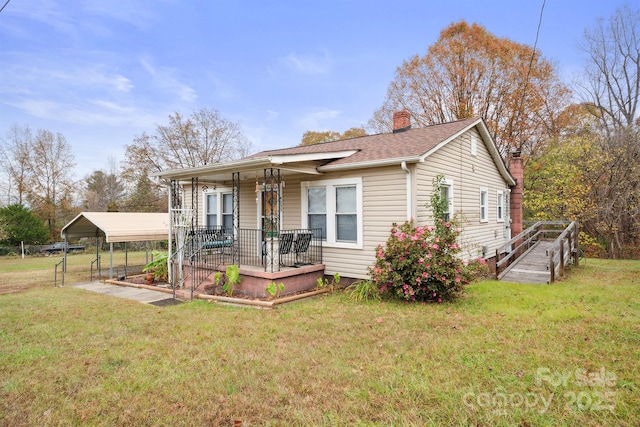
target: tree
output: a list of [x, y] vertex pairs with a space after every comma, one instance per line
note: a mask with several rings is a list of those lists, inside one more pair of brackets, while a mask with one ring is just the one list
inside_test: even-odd
[[41, 129], [37, 133], [30, 147], [30, 155], [27, 168], [28, 178], [28, 186], [26, 190], [26, 199], [36, 215], [45, 221], [49, 230], [51, 238], [55, 237], [60, 229], [75, 213], [72, 201], [74, 182], [72, 178], [72, 172], [75, 165], [71, 148], [62, 134], [54, 134], [50, 131]]
[[630, 258], [639, 256], [638, 241], [640, 234], [640, 169], [637, 164], [640, 157], [640, 136], [638, 130], [628, 129], [615, 130], [609, 135], [600, 131], [597, 122], [589, 121], [591, 105], [584, 106], [574, 106], [566, 112], [564, 128], [559, 139], [554, 141], [542, 155], [531, 158], [525, 171], [524, 216], [530, 220], [578, 220], [584, 233], [581, 239], [598, 243], [602, 250], [600, 254], [615, 258]]
[[10, 129], [6, 138], [0, 146], [0, 164], [7, 175], [6, 179], [7, 185], [7, 204], [15, 203], [22, 204], [25, 202], [25, 196], [28, 185], [28, 169], [30, 158], [30, 150], [33, 143], [33, 137], [31, 131], [28, 127], [21, 127], [15, 124]]
[[185, 118], [179, 112], [169, 116], [169, 125], [157, 125], [154, 133], [150, 135], [145, 133], [135, 138], [133, 144], [126, 146], [126, 160], [124, 168], [127, 179], [133, 183], [138, 182], [141, 176], [149, 172], [157, 172], [168, 169], [184, 168], [201, 166], [234, 160], [247, 155], [250, 148], [250, 144], [242, 132], [239, 125], [222, 118], [216, 110], [202, 109]]
[[590, 126], [590, 145], [597, 148], [597, 162], [593, 168], [585, 168], [582, 179], [589, 184], [590, 191], [587, 196], [595, 208], [591, 213], [590, 218], [583, 226], [602, 243], [610, 257], [636, 257], [640, 255], [640, 126], [638, 114], [638, 102], [640, 98], [640, 9], [634, 10], [628, 4], [616, 10], [608, 20], [599, 19], [594, 27], [585, 31], [582, 47], [588, 59], [582, 80], [575, 83], [592, 119], [598, 126]]
[[358, 137], [367, 135], [364, 127], [354, 127], [347, 130], [342, 134], [335, 131], [325, 131], [321, 132], [317, 131], [307, 131], [303, 134], [301, 143], [299, 144], [302, 146], [334, 141]]
[[117, 173], [114, 159], [109, 159], [110, 169], [108, 172], [103, 170], [96, 170], [85, 179], [85, 187], [83, 195], [83, 204], [85, 209], [89, 211], [118, 211], [119, 203], [123, 201], [126, 193], [124, 184]]
[[125, 206], [127, 211], [132, 212], [166, 212], [167, 206], [167, 200], [161, 196], [160, 190], [156, 184], [145, 174], [141, 174], [136, 183], [135, 187], [127, 201]]
[[634, 10], [627, 4], [616, 10], [609, 20], [599, 19], [593, 28], [585, 30], [582, 48], [589, 60], [582, 80], [576, 82], [579, 92], [585, 101], [597, 107], [597, 115], [606, 130], [633, 127], [638, 119], [638, 103], [640, 96], [640, 9]]
[[376, 111], [368, 124], [374, 129], [381, 132], [392, 130], [392, 112], [403, 110], [410, 112], [416, 125], [423, 126], [478, 116], [484, 119], [502, 154], [506, 155], [509, 150], [518, 150], [526, 154], [538, 152], [555, 127], [555, 121], [562, 108], [567, 105], [570, 92], [560, 81], [555, 67], [531, 47], [492, 35], [482, 26], [461, 21], [450, 25], [441, 32], [438, 40], [428, 48], [426, 55], [422, 57], [416, 55], [406, 61], [397, 69], [395, 78], [388, 88], [387, 97], [381, 108]]
[[16, 246], [23, 242], [26, 244], [43, 244], [49, 240], [49, 231], [42, 221], [37, 217], [28, 209], [20, 204], [12, 204], [0, 209], [0, 244], [11, 246]]

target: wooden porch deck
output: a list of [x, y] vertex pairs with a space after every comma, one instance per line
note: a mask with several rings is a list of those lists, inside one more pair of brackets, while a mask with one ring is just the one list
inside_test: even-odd
[[549, 240], [540, 240], [531, 247], [526, 253], [521, 256], [502, 273], [500, 277], [501, 281], [520, 283], [543, 284], [549, 284], [551, 276], [549, 269], [549, 260], [548, 251], [552, 246], [555, 241]]

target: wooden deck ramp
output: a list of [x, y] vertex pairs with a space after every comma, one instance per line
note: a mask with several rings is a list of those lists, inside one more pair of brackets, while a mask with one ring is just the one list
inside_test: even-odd
[[540, 240], [536, 243], [524, 254], [520, 257], [503, 272], [500, 277], [501, 281], [513, 282], [518, 283], [545, 284], [550, 282], [549, 260], [548, 251], [554, 243], [553, 241]]
[[551, 221], [538, 221], [510, 240], [496, 250], [496, 276], [498, 280], [520, 283], [544, 284], [551, 283], [565, 275], [565, 267], [571, 264], [578, 265], [578, 252], [578, 226], [577, 222]]

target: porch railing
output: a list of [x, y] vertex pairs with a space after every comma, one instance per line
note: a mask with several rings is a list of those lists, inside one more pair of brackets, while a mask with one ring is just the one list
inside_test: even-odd
[[299, 267], [305, 265], [322, 263], [322, 248], [321, 229], [293, 229], [281, 230], [277, 233], [268, 232], [260, 229], [238, 229], [235, 234], [232, 229], [220, 227], [197, 227], [190, 230], [187, 234], [183, 248], [182, 266], [176, 266], [183, 269], [183, 275], [190, 284], [191, 291], [197, 289], [220, 265], [235, 264], [239, 266], [248, 266], [261, 267], [264, 271], [273, 272], [285, 267]]

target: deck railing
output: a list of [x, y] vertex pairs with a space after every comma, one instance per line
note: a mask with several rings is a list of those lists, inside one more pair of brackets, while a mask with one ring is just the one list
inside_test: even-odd
[[556, 278], [564, 276], [564, 267], [572, 262], [578, 264], [578, 226], [577, 222], [561, 221], [539, 221], [528, 223], [528, 228], [501, 246], [496, 249], [496, 276], [499, 280], [509, 266], [541, 240], [554, 240], [553, 246], [546, 252], [549, 260], [550, 283], [554, 282]]

